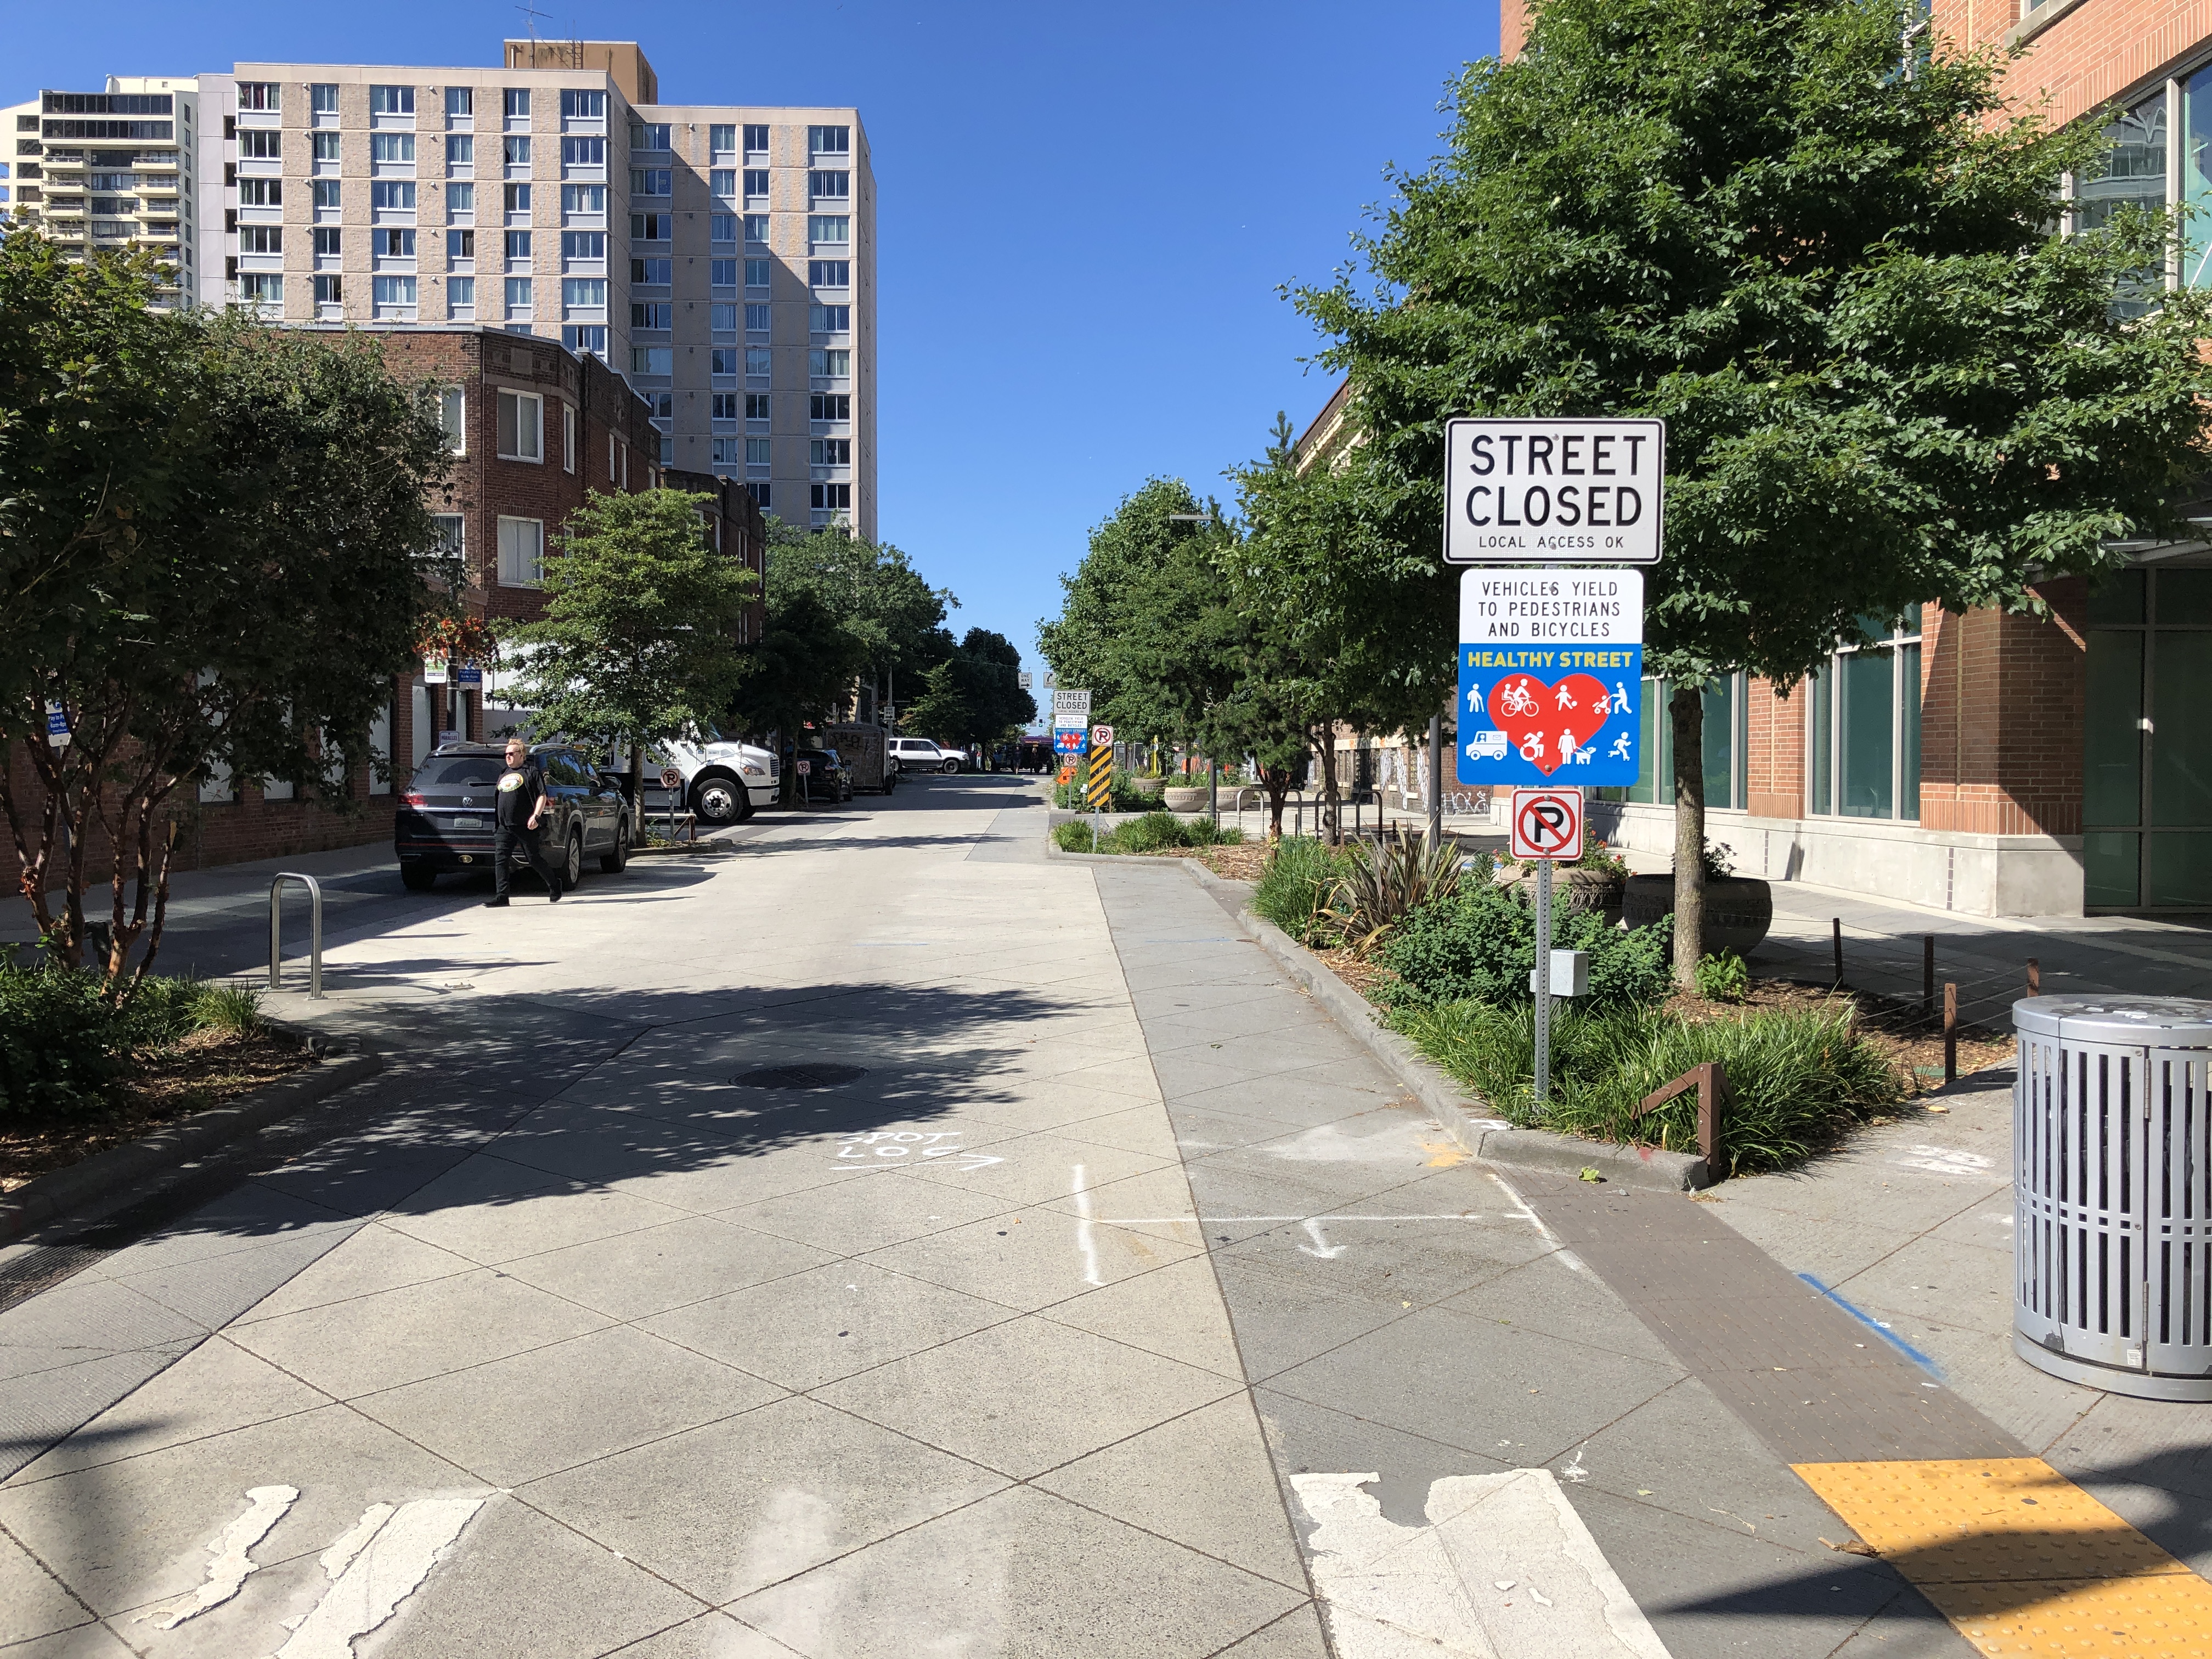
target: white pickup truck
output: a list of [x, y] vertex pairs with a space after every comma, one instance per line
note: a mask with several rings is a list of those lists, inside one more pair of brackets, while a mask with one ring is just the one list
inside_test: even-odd
[[718, 826], [750, 818], [756, 808], [774, 805], [779, 789], [779, 758], [768, 749], [720, 738], [697, 742], [673, 738], [649, 746], [646, 753], [640, 809], [645, 820], [670, 811], [672, 800], [660, 782], [664, 769], [674, 769], [684, 781], [673, 803], [674, 810], [695, 811], [702, 826]]

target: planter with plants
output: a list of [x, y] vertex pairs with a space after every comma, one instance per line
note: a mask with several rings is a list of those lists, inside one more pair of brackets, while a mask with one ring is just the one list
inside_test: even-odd
[[[1727, 951], [1747, 955], [1764, 939], [1773, 921], [1773, 901], [1771, 887], [1765, 879], [1735, 875], [1723, 854], [1708, 842], [1705, 848], [1704, 945], [1709, 954]], [[1621, 908], [1621, 917], [1631, 927], [1646, 925], [1672, 913], [1674, 908], [1673, 874], [1628, 876]]]
[[[1194, 812], [1206, 810], [1209, 791], [1205, 785], [1196, 787], [1182, 786], [1169, 787], [1163, 791], [1163, 804], [1168, 811], [1175, 812]], [[1233, 795], [1234, 791], [1223, 791], [1224, 796]]]
[[[1626, 865], [1594, 830], [1586, 829], [1581, 858], [1576, 863], [1555, 865], [1554, 903], [1563, 910], [1598, 912], [1610, 926], [1621, 921], [1626, 884], [1630, 878]], [[1498, 882], [1526, 905], [1534, 906], [1537, 866], [1532, 860], [1505, 860], [1499, 865]]]

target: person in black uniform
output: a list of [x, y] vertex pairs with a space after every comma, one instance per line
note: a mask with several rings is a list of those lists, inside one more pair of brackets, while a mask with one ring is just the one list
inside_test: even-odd
[[508, 883], [513, 858], [518, 848], [546, 884], [551, 902], [557, 902], [562, 895], [562, 876], [541, 852], [538, 831], [541, 819], [550, 809], [544, 772], [520, 738], [509, 738], [505, 748], [505, 770], [498, 781], [495, 843], [495, 896], [484, 902], [485, 908], [501, 908], [508, 905]]

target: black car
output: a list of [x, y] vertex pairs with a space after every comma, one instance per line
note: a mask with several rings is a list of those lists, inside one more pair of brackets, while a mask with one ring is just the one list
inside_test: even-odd
[[[395, 846], [404, 884], [410, 891], [428, 890], [441, 872], [489, 870], [493, 860], [497, 781], [506, 769], [503, 746], [449, 743], [432, 751], [412, 778], [395, 814]], [[550, 810], [538, 829], [540, 850], [572, 889], [580, 879], [586, 854], [597, 854], [602, 870], [611, 874], [624, 869], [635, 835], [633, 813], [616, 781], [599, 771], [584, 753], [563, 744], [534, 745], [531, 754], [544, 771]]]
[[816, 748], [796, 749], [791, 755], [792, 769], [795, 775], [798, 763], [808, 763], [808, 775], [794, 782], [794, 790], [808, 801], [835, 805], [850, 801], [855, 797], [851, 772], [836, 750]]

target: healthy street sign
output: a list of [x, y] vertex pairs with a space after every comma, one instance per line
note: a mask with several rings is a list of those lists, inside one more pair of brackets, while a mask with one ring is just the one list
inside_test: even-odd
[[1471, 569], [1461, 580], [1457, 780], [1462, 785], [1607, 787], [1634, 785], [1640, 769], [1643, 574], [1635, 569]]
[[1656, 419], [1463, 419], [1447, 422], [1447, 501], [1444, 558], [1452, 565], [1655, 563], [1661, 557], [1665, 422]]

